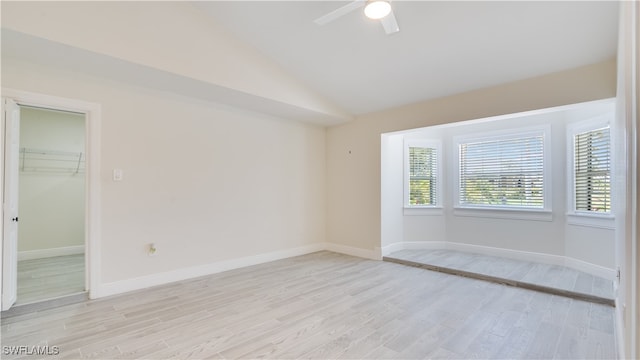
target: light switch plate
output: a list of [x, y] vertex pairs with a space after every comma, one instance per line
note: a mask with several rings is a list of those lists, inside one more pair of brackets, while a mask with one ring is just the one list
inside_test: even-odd
[[114, 169], [113, 172], [113, 180], [116, 181], [122, 181], [123, 177], [123, 173], [122, 169]]

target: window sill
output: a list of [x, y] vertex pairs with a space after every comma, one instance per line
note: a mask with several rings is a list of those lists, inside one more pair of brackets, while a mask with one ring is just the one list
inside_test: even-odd
[[485, 208], [474, 208], [456, 207], [453, 212], [456, 216], [488, 218], [507, 219], [551, 222], [553, 218], [551, 211], [543, 210], [515, 209]]
[[404, 207], [403, 214], [407, 216], [440, 216], [444, 214], [444, 211], [442, 207]]
[[583, 214], [579, 213], [568, 213], [567, 216], [567, 224], [571, 225], [589, 227], [599, 228], [606, 229], [615, 229], [615, 217], [612, 215]]

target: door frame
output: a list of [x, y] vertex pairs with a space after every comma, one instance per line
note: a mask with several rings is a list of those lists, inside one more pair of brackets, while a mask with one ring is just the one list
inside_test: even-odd
[[[45, 108], [85, 114], [85, 149], [86, 153], [85, 190], [85, 289], [88, 290], [89, 298], [93, 299], [99, 297], [99, 292], [101, 281], [101, 216], [100, 212], [101, 204], [100, 172], [101, 108], [100, 104], [19, 90], [7, 88], [2, 88], [2, 96], [13, 100], [19, 105]], [[0, 203], [4, 203], [2, 191], [0, 191]], [[4, 133], [0, 140], [0, 145], [4, 144]], [[0, 227], [5, 225], [0, 222]], [[1, 187], [5, 185], [0, 182]]]
[[[3, 146], [4, 154], [4, 166], [2, 174], [4, 185], [0, 190], [5, 197], [2, 206], [2, 219], [4, 226], [1, 231], [3, 235], [1, 268], [2, 274], [2, 311], [9, 308], [17, 301], [18, 260], [16, 255], [18, 251], [18, 241], [17, 234], [18, 226], [17, 219], [19, 212], [18, 206], [19, 174], [17, 170], [19, 166], [20, 126], [20, 106], [10, 98], [1, 98], [4, 109], [2, 116], [3, 121], [2, 126], [4, 130], [4, 141], [7, 147]], [[9, 168], [13, 171], [3, 171]]]

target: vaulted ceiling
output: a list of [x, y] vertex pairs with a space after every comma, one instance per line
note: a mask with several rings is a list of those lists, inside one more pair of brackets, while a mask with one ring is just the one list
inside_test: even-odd
[[322, 26], [312, 21], [348, 3], [343, 1], [221, 1], [29, 2], [2, 1], [2, 59], [45, 63], [74, 72], [82, 72], [260, 112], [283, 118], [328, 125], [344, 123], [359, 115], [610, 60], [616, 56], [618, 24], [618, 1], [393, 1], [392, 5], [401, 31], [387, 36], [379, 23], [366, 18], [360, 8]]
[[618, 4], [614, 1], [394, 1], [392, 6], [400, 28], [398, 33], [386, 35], [379, 23], [364, 16], [362, 9], [351, 12], [326, 25], [318, 26], [313, 20], [348, 3], [344, 1], [212, 1], [193, 4], [239, 37], [254, 46], [318, 92], [349, 112], [356, 115], [564, 70], [602, 61], [615, 57], [617, 45]]

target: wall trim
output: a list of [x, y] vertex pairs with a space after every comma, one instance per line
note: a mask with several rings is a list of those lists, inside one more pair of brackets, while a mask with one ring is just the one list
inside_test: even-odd
[[210, 275], [226, 271], [321, 251], [329, 251], [372, 260], [379, 260], [393, 252], [408, 249], [428, 249], [432, 250], [443, 249], [471, 252], [494, 256], [499, 256], [513, 259], [565, 266], [594, 275], [613, 280], [617, 277], [614, 270], [572, 258], [555, 255], [489, 247], [469, 244], [438, 241], [425, 241], [423, 242], [399, 242], [372, 249], [366, 249], [326, 242], [312, 244], [303, 246], [217, 262], [129, 279], [101, 284], [93, 289], [92, 298], [99, 298], [189, 279]]
[[581, 260], [569, 257], [565, 257], [565, 266], [580, 271], [601, 277], [613, 281], [614, 285], [614, 291], [618, 292], [617, 291], [617, 286], [618, 282], [617, 275], [617, 270], [609, 268], [594, 264]]
[[382, 258], [381, 251], [376, 249], [372, 250], [365, 249], [353, 247], [349, 246], [326, 242], [324, 245], [324, 250], [330, 251], [334, 252], [353, 256], [363, 258], [375, 260], [381, 260]]
[[604, 278], [615, 282], [617, 274], [615, 270], [573, 258], [564, 256], [524, 251], [498, 248], [462, 243], [458, 243], [439, 241], [426, 241], [422, 242], [399, 242], [388, 245], [382, 248], [382, 255], [386, 256], [395, 251], [407, 249], [419, 249], [438, 250], [436, 249], [463, 251], [492, 256], [498, 256], [512, 259], [564, 266], [580, 271]]
[[618, 354], [620, 359], [625, 359], [625, 331], [624, 319], [625, 317], [625, 304], [621, 303], [622, 299], [618, 296], [616, 296], [615, 301], [615, 328], [614, 328], [616, 343]]
[[446, 247], [450, 250], [467, 251], [492, 256], [498, 256], [518, 260], [537, 262], [547, 264], [563, 266], [566, 266], [564, 256], [516, 250], [507, 249], [476, 245], [461, 243], [447, 243]]
[[81, 254], [85, 252], [85, 245], [78, 245], [76, 246], [59, 247], [57, 248], [43, 249], [24, 251], [18, 251], [18, 261], [38, 259], [45, 258], [61, 256]]
[[381, 254], [383, 257], [388, 255], [391, 253], [405, 249], [404, 244], [404, 243], [397, 242], [382, 247], [381, 250]]
[[108, 296], [170, 283], [174, 282], [218, 273], [226, 271], [269, 262], [325, 250], [325, 243], [317, 243], [309, 245], [254, 255], [233, 259], [225, 260], [207, 264], [160, 273], [159, 273], [123, 280], [100, 284], [100, 286], [93, 288], [92, 298], [96, 298]]
[[443, 241], [436, 241], [420, 242], [414, 241], [412, 242], [405, 242], [404, 249], [412, 250], [417, 249], [427, 249], [431, 250], [442, 249], [446, 248], [447, 244]]
[[101, 166], [100, 162], [101, 156], [101, 104], [77, 99], [73, 99], [3, 87], [1, 91], [3, 97], [12, 99], [21, 105], [27, 105], [76, 112], [85, 114], [85, 147], [86, 155], [85, 186], [85, 243], [86, 247], [85, 254], [85, 287], [89, 292], [89, 297], [94, 299], [93, 288], [101, 283], [101, 177], [100, 172]]
[[92, 288], [91, 298], [99, 298], [147, 288], [170, 283], [218, 273], [226, 271], [274, 261], [321, 251], [329, 251], [362, 258], [376, 260], [382, 260], [381, 248], [370, 250], [332, 243], [322, 242], [298, 247], [233, 259], [225, 260], [217, 262], [155, 274], [101, 284]]

